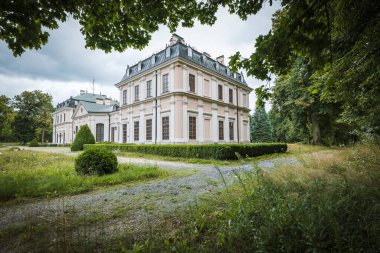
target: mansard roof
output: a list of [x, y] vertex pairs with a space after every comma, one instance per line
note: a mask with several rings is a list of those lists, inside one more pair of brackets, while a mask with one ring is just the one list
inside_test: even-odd
[[128, 80], [141, 73], [166, 62], [176, 57], [182, 58], [190, 61], [201, 67], [203, 67], [212, 72], [220, 74], [226, 77], [231, 80], [235, 81], [243, 85], [248, 86], [245, 80], [243, 75], [238, 73], [233, 74], [229, 68], [223, 64], [213, 59], [206, 53], [201, 53], [196, 50], [188, 45], [184, 44], [182, 40], [178, 40], [175, 44], [169, 46], [165, 49], [155, 54], [148, 58], [143, 60], [136, 64], [130, 67], [128, 66], [125, 74], [122, 79], [119, 83]]
[[76, 108], [78, 104], [78, 102], [87, 102], [91, 103], [96, 104], [96, 100], [99, 99], [103, 100], [105, 99], [109, 99], [111, 100], [110, 103], [111, 106], [118, 106], [119, 104], [117, 101], [113, 100], [112, 100], [105, 95], [89, 93], [86, 92], [74, 97], [71, 97], [65, 101], [57, 105], [56, 110], [59, 110], [63, 108]]

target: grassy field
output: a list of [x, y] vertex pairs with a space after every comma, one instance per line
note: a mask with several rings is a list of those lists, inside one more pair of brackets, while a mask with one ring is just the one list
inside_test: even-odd
[[77, 174], [74, 168], [74, 157], [48, 153], [28, 151], [21, 151], [1, 150], [0, 161], [0, 201], [5, 201], [15, 199], [56, 196], [67, 194], [75, 194], [92, 190], [98, 187], [159, 178], [167, 177], [175, 174], [175, 172], [160, 169], [153, 166], [140, 166], [128, 164], [120, 164], [116, 173], [103, 176], [82, 176]]
[[282, 157], [290, 155], [296, 155], [304, 153], [315, 152], [317, 151], [328, 150], [329, 148], [323, 146], [319, 146], [296, 144], [288, 144], [288, 150], [286, 153], [266, 155], [257, 157], [245, 158], [242, 157], [238, 160], [223, 160], [209, 159], [191, 158], [173, 157], [169, 157], [157, 155], [147, 154], [128, 152], [114, 152], [119, 156], [148, 159], [157, 160], [170, 161], [183, 162], [195, 164], [206, 164], [218, 166], [229, 165], [236, 165], [257, 162], [255, 161], [266, 159], [273, 157]]
[[229, 188], [217, 198], [213, 197], [206, 199], [204, 204], [188, 210], [175, 219], [171, 218], [167, 220], [167, 232], [162, 226], [159, 233], [165, 235], [152, 237], [139, 244], [128, 244], [128, 240], [121, 248], [133, 252], [379, 252], [380, 246], [380, 186], [380, 148], [376, 146], [360, 146], [299, 155], [303, 164], [302, 168], [280, 167], [275, 173], [265, 173], [259, 170], [253, 174], [248, 174], [241, 178], [240, 183]]

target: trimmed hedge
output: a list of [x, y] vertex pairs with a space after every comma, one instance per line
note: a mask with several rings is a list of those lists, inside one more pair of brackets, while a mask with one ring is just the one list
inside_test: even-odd
[[194, 158], [225, 160], [237, 160], [238, 156], [245, 157], [253, 157], [268, 154], [286, 152], [287, 150], [287, 143], [260, 143], [258, 144], [207, 144], [185, 145], [180, 144], [176, 145], [170, 144], [111, 144], [85, 144], [84, 147], [85, 150], [92, 147], [99, 147], [114, 151], [116, 150], [124, 152], [133, 152], [175, 157]]
[[109, 150], [101, 148], [91, 148], [86, 150], [76, 158], [75, 163], [75, 168], [78, 174], [87, 175], [95, 175], [93, 174], [101, 175], [110, 174], [116, 172], [117, 170], [118, 163], [116, 155]]
[[82, 125], [79, 130], [71, 146], [71, 151], [76, 151], [83, 150], [83, 145], [86, 144], [93, 144], [95, 143], [95, 139], [88, 125]]

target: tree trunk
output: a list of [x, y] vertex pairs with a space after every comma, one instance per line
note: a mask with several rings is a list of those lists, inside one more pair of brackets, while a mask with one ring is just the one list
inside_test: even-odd
[[319, 120], [317, 114], [313, 113], [311, 117], [312, 123], [312, 134], [313, 138], [312, 143], [314, 145], [321, 145], [321, 136]]
[[43, 145], [44, 142], [44, 138], [45, 130], [46, 129], [42, 128], [41, 137], [41, 142]]

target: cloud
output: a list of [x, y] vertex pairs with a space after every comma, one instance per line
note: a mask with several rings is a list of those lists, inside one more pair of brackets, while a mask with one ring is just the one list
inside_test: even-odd
[[[87, 90], [88, 92], [92, 92], [92, 82], [68, 81], [69, 82], [45, 79], [39, 79], [41, 78], [33, 79], [28, 77], [24, 77], [8, 76], [0, 74], [0, 94], [5, 94], [11, 98], [25, 91], [40, 90], [53, 96], [53, 106], [67, 99], [71, 96], [79, 95], [80, 90]], [[114, 99], [119, 100], [119, 92], [113, 85], [109, 85], [96, 83], [94, 86], [94, 90], [97, 94], [101, 93], [111, 97]]]
[[[113, 52], [107, 54], [100, 50], [90, 50], [85, 48], [84, 38], [80, 31], [80, 25], [76, 20], [70, 19], [65, 23], [61, 23], [58, 29], [50, 32], [49, 42], [39, 50], [28, 50], [20, 57], [15, 58], [4, 42], [0, 42], [0, 93], [11, 97], [25, 90], [31, 90], [40, 89], [53, 95], [54, 103], [60, 102], [79, 93], [79, 89], [86, 89], [90, 91], [92, 86], [92, 79], [95, 79], [96, 92], [101, 91], [114, 97], [118, 96], [117, 89], [112, 86], [121, 80], [127, 65], [132, 65], [156, 52], [162, 50], [169, 41], [171, 34], [167, 27], [161, 26], [159, 30], [153, 34], [150, 44], [142, 51], [129, 49], [124, 52]], [[229, 14], [227, 9], [221, 8], [217, 13], [217, 22], [212, 26], [206, 26], [196, 22], [194, 28], [178, 28], [176, 32], [183, 37], [188, 44], [203, 52], [209, 52], [214, 58], [223, 54], [226, 59], [238, 51], [246, 58], [254, 51], [254, 43], [257, 36], [267, 33], [271, 26], [271, 16], [280, 7], [276, 1], [273, 6], [262, 9], [257, 15], [248, 17], [246, 21], [241, 20], [238, 16]], [[257, 87], [262, 83], [248, 76], [247, 80], [252, 89]], [[250, 105], [253, 109], [254, 101], [253, 92], [250, 97]]]

